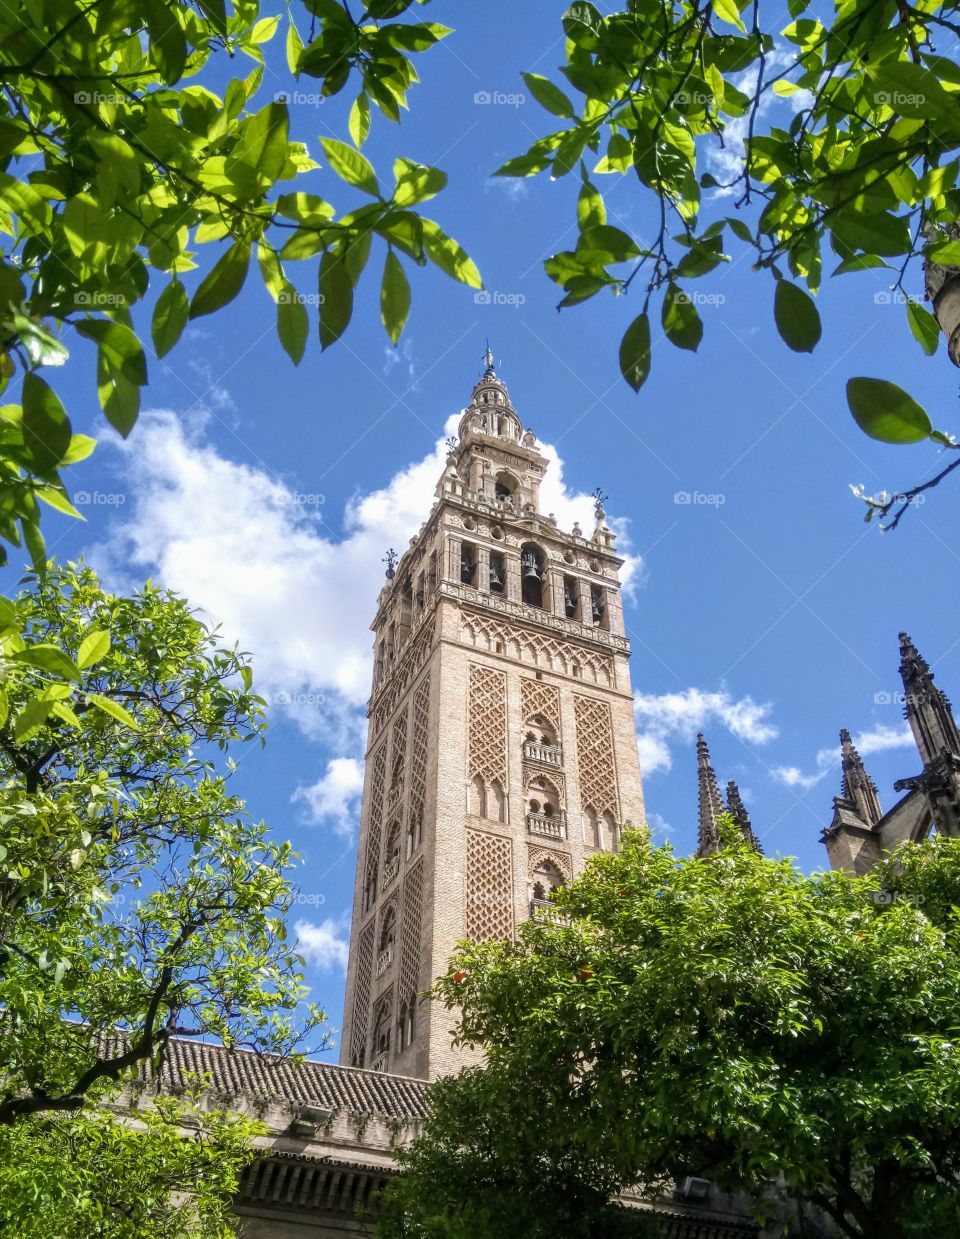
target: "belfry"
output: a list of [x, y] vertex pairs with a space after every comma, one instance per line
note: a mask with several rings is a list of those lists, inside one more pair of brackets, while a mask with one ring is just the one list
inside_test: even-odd
[[540, 489], [548, 464], [531, 430], [524, 428], [488, 347], [481, 375], [463, 412], [427, 519], [402, 556], [387, 555], [387, 576], [374, 617], [374, 665], [341, 1054], [343, 1064], [427, 1080], [456, 1069], [464, 1059], [451, 1048], [452, 1016], [418, 996], [446, 967], [457, 939], [511, 938], [518, 921], [550, 914], [549, 892], [572, 879], [596, 851], [617, 849], [622, 829], [643, 823], [643, 804], [619, 578], [621, 564], [598, 490], [593, 531], [561, 530], [554, 514], [541, 512]]

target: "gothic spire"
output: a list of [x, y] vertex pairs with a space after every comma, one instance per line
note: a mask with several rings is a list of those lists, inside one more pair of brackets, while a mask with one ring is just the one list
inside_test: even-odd
[[840, 730], [842, 782], [842, 798], [852, 806], [864, 823], [871, 826], [877, 823], [882, 815], [876, 786], [866, 770], [859, 753], [853, 745], [850, 733], [845, 729]]
[[753, 829], [736, 783], [732, 780], [727, 782], [727, 809], [734, 819], [748, 845], [758, 853], [762, 853], [762, 847]]
[[960, 738], [948, 699], [934, 683], [933, 674], [907, 634], [902, 631], [899, 635], [901, 656], [900, 671], [904, 690], [905, 716], [911, 727], [923, 764], [927, 765], [945, 749], [960, 757]]
[[718, 826], [718, 818], [724, 810], [715, 773], [711, 764], [709, 752], [704, 736], [701, 732], [697, 737], [698, 782], [699, 802], [699, 844], [697, 852], [698, 856], [705, 856], [717, 851], [720, 845]]

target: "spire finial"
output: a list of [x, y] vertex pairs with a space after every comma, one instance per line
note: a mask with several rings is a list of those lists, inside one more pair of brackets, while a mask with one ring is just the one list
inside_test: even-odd
[[699, 822], [698, 828], [699, 834], [698, 856], [706, 856], [718, 850], [720, 841], [717, 823], [723, 807], [715, 774], [710, 761], [709, 751], [703, 734], [698, 732], [697, 739]]
[[882, 815], [876, 786], [864, 767], [861, 756], [853, 744], [851, 734], [843, 727], [840, 731], [841, 752], [842, 787], [841, 792], [842, 799], [848, 802], [867, 825], [875, 825], [880, 819]]
[[602, 490], [599, 486], [590, 494], [594, 501], [594, 506], [595, 517], [598, 522], [605, 520], [605, 515], [604, 505], [609, 498]]
[[900, 632], [899, 637], [901, 659], [900, 668], [905, 700], [905, 716], [912, 729], [922, 761], [926, 765], [946, 750], [960, 757], [960, 738], [949, 701], [943, 692], [936, 685], [929, 665], [919, 652], [906, 632]]
[[398, 554], [391, 546], [381, 561], [386, 564], [386, 579], [391, 580], [396, 576], [396, 565], [398, 561]]
[[727, 784], [727, 808], [740, 830], [747, 844], [755, 851], [762, 854], [762, 849], [759, 840], [754, 832], [736, 782], [730, 780]]
[[483, 355], [483, 360], [485, 368], [484, 377], [495, 377], [495, 367], [494, 358], [487, 338], [485, 351]]

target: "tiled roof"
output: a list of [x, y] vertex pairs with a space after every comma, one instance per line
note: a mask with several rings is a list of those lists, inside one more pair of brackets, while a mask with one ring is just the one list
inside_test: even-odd
[[[302, 1104], [313, 1104], [337, 1111], [361, 1115], [376, 1115], [406, 1121], [421, 1119], [426, 1115], [425, 1095], [428, 1082], [407, 1077], [308, 1060], [296, 1062], [284, 1056], [262, 1054], [242, 1049], [229, 1049], [184, 1038], [173, 1038], [168, 1044], [160, 1077], [160, 1088], [175, 1090], [185, 1085], [189, 1074], [207, 1074], [214, 1092], [263, 1100], [279, 1099]], [[143, 1074], [153, 1082], [153, 1069], [147, 1064]]]

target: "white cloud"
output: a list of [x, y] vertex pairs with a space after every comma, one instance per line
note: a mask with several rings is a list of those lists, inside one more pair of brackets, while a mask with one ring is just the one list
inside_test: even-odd
[[384, 346], [384, 361], [382, 367], [382, 373], [387, 376], [398, 367], [405, 370], [411, 385], [411, 390], [416, 389], [416, 359], [413, 352], [412, 339], [408, 334], [398, 348], [388, 344]]
[[320, 969], [345, 971], [348, 959], [349, 945], [347, 918], [327, 918], [318, 925], [304, 920], [297, 921], [294, 927], [297, 938], [297, 951], [302, 954], [308, 963]]
[[[819, 784], [825, 776], [840, 767], [840, 744], [818, 750], [814, 760], [814, 770], [806, 772], [795, 766], [777, 766], [771, 772], [774, 778], [785, 786], [806, 791]], [[873, 753], [909, 746], [915, 742], [909, 726], [896, 727], [888, 725], [879, 725], [869, 730], [861, 732], [852, 738], [854, 746], [864, 758]]]
[[647, 824], [651, 839], [656, 844], [662, 844], [668, 841], [674, 830], [673, 826], [657, 813], [648, 813], [647, 818]]
[[312, 785], [298, 787], [292, 797], [293, 801], [306, 806], [310, 820], [318, 824], [330, 824], [338, 835], [350, 839], [355, 837], [363, 785], [363, 766], [355, 757], [336, 757], [328, 762], [326, 773]]
[[752, 744], [764, 744], [777, 737], [779, 731], [770, 719], [771, 705], [755, 702], [749, 695], [735, 700], [725, 688], [712, 692], [693, 687], [680, 692], [659, 695], [635, 694], [634, 705], [638, 726], [638, 748], [642, 772], [647, 775], [659, 770], [669, 770], [672, 764], [671, 742], [679, 741], [690, 745], [698, 732], [706, 730], [711, 726], [723, 726], [738, 738]]

